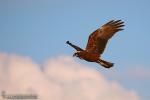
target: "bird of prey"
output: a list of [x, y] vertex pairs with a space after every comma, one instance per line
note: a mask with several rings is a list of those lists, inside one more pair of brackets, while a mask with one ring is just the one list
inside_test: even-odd
[[123, 25], [124, 22], [120, 20], [112, 20], [107, 23], [103, 25], [95, 31], [94, 32], [90, 34], [87, 45], [85, 49], [85, 50], [73, 44], [68, 41], [66, 43], [75, 49], [76, 49], [76, 52], [72, 55], [78, 57], [81, 59], [83, 59], [90, 62], [95, 62], [101, 65], [106, 68], [110, 68], [115, 64], [101, 59], [101, 55], [104, 51], [105, 48], [108, 41], [113, 35], [119, 31], [124, 30], [121, 28], [125, 25]]

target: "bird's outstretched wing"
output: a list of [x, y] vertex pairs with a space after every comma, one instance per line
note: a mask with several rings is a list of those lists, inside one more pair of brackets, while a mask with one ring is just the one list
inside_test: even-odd
[[102, 26], [91, 34], [89, 37], [88, 42], [86, 48], [87, 51], [90, 52], [96, 53], [98, 54], [102, 54], [104, 50], [109, 39], [117, 32], [123, 30], [122, 27], [124, 26], [123, 23], [125, 23], [120, 20], [115, 20], [117, 21], [112, 20]]
[[73, 44], [68, 41], [66, 43], [78, 51], [83, 51], [83, 49]]

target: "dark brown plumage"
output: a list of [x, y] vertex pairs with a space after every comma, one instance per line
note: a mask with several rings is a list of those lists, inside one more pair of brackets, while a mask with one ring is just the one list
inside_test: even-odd
[[80, 57], [78, 58], [83, 59], [90, 62], [95, 62], [102, 65], [103, 67], [108, 68], [112, 67], [113, 65], [113, 63], [105, 61], [100, 58], [102, 53], [104, 52], [106, 45], [108, 41], [113, 35], [119, 31], [123, 30], [122, 27], [124, 26], [122, 21], [120, 20], [115, 20], [117, 21], [111, 20], [113, 21], [110, 21], [102, 26], [92, 33], [90, 34], [87, 45], [85, 50], [84, 50], [79, 47], [74, 45], [68, 41], [66, 43], [73, 47], [73, 48], [77, 50], [77, 52], [72, 56]]

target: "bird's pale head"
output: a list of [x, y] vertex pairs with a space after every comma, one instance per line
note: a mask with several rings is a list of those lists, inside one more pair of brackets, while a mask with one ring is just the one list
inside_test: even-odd
[[74, 53], [73, 56], [74, 57], [79, 57], [79, 55], [81, 51], [78, 51]]

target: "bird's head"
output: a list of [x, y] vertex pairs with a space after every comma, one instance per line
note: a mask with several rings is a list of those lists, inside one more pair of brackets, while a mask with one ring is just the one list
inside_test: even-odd
[[78, 51], [74, 53], [73, 56], [74, 57], [79, 57], [79, 55], [81, 51]]

